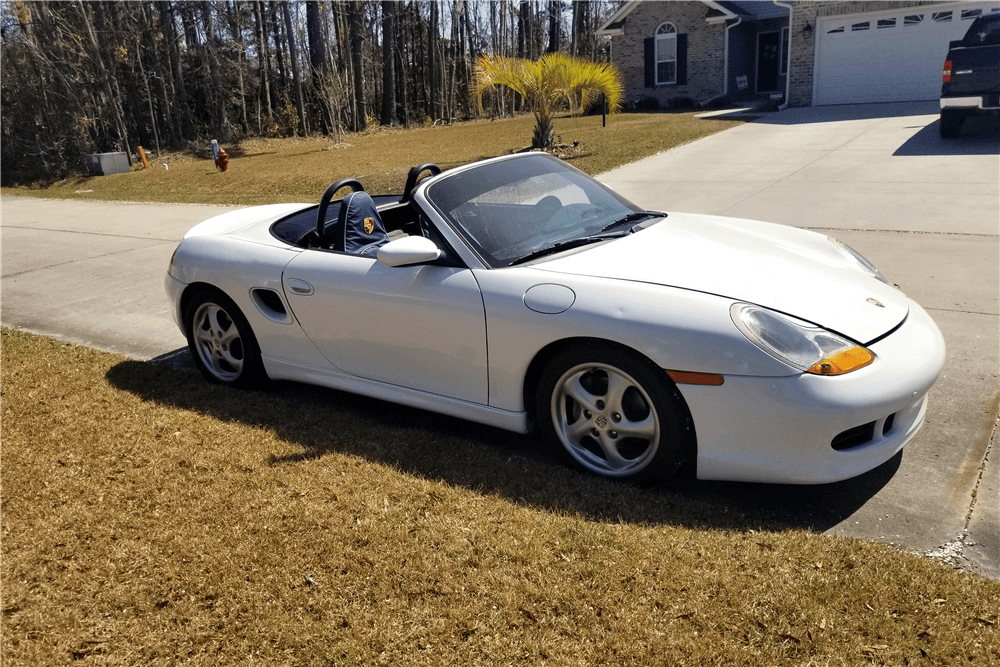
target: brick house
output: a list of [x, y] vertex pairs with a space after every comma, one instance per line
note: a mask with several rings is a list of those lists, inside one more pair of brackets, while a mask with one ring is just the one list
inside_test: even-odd
[[633, 0], [624, 4], [597, 32], [612, 37], [612, 61], [622, 73], [628, 102], [658, 103], [660, 107], [706, 103], [722, 96], [737, 100], [765, 97], [781, 100], [795, 106], [937, 99], [940, 92], [941, 68], [950, 41], [961, 38], [974, 18], [982, 13], [1000, 9], [998, 0], [984, 2], [805, 0], [699, 0], [677, 1]]

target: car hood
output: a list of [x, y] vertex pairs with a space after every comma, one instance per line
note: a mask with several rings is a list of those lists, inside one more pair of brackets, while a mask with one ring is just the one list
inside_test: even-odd
[[842, 251], [824, 235], [792, 227], [749, 220], [702, 215], [671, 213], [665, 220], [626, 237], [533, 265], [540, 270], [654, 284], [709, 293], [766, 307], [816, 324], [864, 344], [890, 331], [906, 317], [910, 302], [902, 292], [868, 275], [853, 258]]

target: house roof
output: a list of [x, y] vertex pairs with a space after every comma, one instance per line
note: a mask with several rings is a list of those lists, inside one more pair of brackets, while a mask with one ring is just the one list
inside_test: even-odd
[[[776, 4], [771, 0], [698, 0], [707, 6], [706, 21], [713, 23], [738, 18], [748, 21], [787, 17], [789, 10], [785, 7]], [[625, 3], [598, 29], [597, 34], [617, 36], [624, 34], [625, 18], [639, 5], [641, 0], [632, 0]]]
[[596, 32], [597, 35], [606, 35], [619, 36], [624, 34], [625, 17], [639, 4], [639, 0], [631, 0], [621, 6]]

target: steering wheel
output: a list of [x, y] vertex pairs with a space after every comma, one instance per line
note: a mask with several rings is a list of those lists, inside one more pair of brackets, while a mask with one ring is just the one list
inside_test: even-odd
[[424, 163], [414, 167], [409, 170], [407, 179], [400, 202], [405, 203], [410, 200], [412, 193], [418, 182], [418, 178], [423, 172], [428, 171], [434, 176], [442, 172], [441, 168], [437, 165], [433, 163]]
[[349, 186], [352, 192], [365, 191], [362, 185], [356, 178], [344, 178], [335, 182], [328, 187], [321, 198], [317, 215], [317, 223], [316, 230], [318, 242], [322, 240], [326, 219], [326, 214], [333, 195], [342, 188]]

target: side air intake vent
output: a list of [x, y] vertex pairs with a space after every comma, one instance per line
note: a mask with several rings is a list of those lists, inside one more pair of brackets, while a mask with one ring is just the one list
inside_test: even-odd
[[255, 288], [251, 290], [251, 296], [255, 305], [262, 315], [268, 319], [276, 322], [286, 324], [291, 322], [291, 318], [280, 295], [275, 290], [260, 288]]

